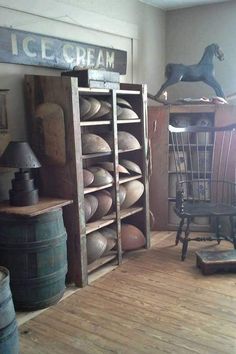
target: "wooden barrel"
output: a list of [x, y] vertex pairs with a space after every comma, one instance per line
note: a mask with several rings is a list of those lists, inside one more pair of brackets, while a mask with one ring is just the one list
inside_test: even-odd
[[5, 267], [0, 267], [0, 353], [9, 354], [19, 354], [19, 344], [18, 329], [17, 324], [15, 318], [15, 312], [12, 299], [11, 292], [9, 285], [9, 272]]
[[14, 303], [16, 309], [33, 310], [47, 307], [57, 302], [63, 295], [65, 288], [65, 277], [67, 270], [66, 233], [64, 226], [62, 214], [62, 208], [53, 211], [32, 217], [0, 216], [0, 254], [1, 264], [9, 269], [11, 276], [10, 284]]

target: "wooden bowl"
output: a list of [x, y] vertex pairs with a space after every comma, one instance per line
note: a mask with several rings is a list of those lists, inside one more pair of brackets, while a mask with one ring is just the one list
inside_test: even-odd
[[145, 238], [142, 232], [138, 228], [133, 225], [129, 224], [122, 224], [121, 227], [121, 240], [122, 250], [124, 251], [128, 251], [138, 249], [144, 246], [145, 244]]
[[107, 240], [100, 232], [96, 231], [87, 235], [86, 239], [87, 247], [87, 257], [88, 265], [102, 256], [106, 248], [107, 244]]
[[128, 208], [130, 207], [137, 202], [142, 195], [144, 191], [144, 186], [140, 181], [136, 180], [123, 184], [126, 190], [126, 196], [124, 201], [122, 205], [122, 209], [124, 208]]
[[95, 213], [91, 219], [91, 220], [95, 221], [100, 219], [108, 213], [111, 208], [112, 204], [112, 198], [109, 192], [105, 190], [95, 193], [95, 195], [98, 201], [98, 207]]

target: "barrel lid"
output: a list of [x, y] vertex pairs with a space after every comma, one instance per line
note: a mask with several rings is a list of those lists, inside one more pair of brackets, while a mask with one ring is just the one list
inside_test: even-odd
[[9, 272], [5, 267], [1, 267], [0, 265], [0, 284], [2, 280], [6, 278], [9, 274]]

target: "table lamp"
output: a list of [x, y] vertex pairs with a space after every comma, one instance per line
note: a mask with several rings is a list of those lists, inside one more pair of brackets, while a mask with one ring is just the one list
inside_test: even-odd
[[34, 180], [31, 178], [29, 169], [33, 168], [37, 168], [41, 167], [41, 165], [28, 143], [24, 141], [11, 141], [8, 145], [0, 158], [0, 166], [2, 167], [19, 168], [19, 171], [15, 173], [15, 177], [12, 181], [12, 188], [9, 192], [10, 205], [15, 206], [26, 206], [33, 205], [38, 203], [38, 190], [34, 186]]

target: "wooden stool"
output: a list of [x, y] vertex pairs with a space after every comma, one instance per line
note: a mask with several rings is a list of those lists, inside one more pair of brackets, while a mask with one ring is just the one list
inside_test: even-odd
[[236, 272], [236, 250], [232, 249], [234, 250], [218, 251], [202, 251], [196, 252], [196, 263], [197, 267], [201, 269], [203, 274], [206, 275], [212, 274], [218, 272]]

